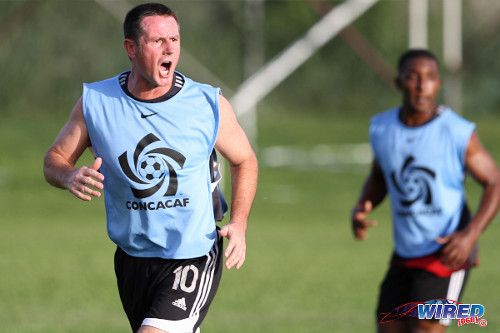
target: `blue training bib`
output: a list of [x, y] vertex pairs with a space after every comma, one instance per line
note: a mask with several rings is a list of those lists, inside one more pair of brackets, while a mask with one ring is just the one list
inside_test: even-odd
[[176, 259], [194, 258], [204, 255], [210, 250], [215, 240], [216, 232], [211, 195], [209, 159], [217, 137], [219, 121], [219, 89], [195, 82], [185, 77], [185, 84], [177, 94], [166, 101], [155, 103], [140, 102], [125, 94], [121, 87], [118, 76], [107, 80], [84, 85], [83, 96], [83, 110], [94, 153], [103, 159], [101, 170], [105, 177], [104, 188], [108, 232], [110, 239], [131, 256]]
[[441, 106], [442, 112], [438, 117], [423, 125], [414, 127], [407, 126], [400, 121], [398, 116], [399, 108], [392, 109], [372, 117], [370, 128], [370, 139], [375, 159], [382, 170], [390, 198], [394, 229], [395, 250], [398, 255], [408, 258], [420, 257], [436, 252], [441, 245], [435, 242], [435, 238], [447, 235], [456, 230], [465, 201], [465, 194], [463, 186], [465, 174], [465, 157], [467, 146], [475, 125], [459, 116], [448, 108]]

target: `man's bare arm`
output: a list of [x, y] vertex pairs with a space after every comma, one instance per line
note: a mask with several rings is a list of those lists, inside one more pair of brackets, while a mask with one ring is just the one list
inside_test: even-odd
[[245, 234], [249, 216], [257, 186], [258, 170], [258, 165], [256, 157], [244, 132], [238, 123], [233, 110], [228, 101], [222, 96], [220, 96], [220, 124], [218, 137], [215, 147], [228, 161], [230, 165], [232, 190], [230, 220], [228, 224], [222, 227], [220, 234], [229, 239], [225, 254], [227, 258], [225, 266], [229, 269], [234, 266], [239, 269], [245, 260], [246, 250], [246, 245]]
[[74, 108], [68, 121], [62, 129], [53, 144], [48, 150], [44, 159], [44, 175], [47, 182], [56, 187], [68, 190], [77, 197], [83, 200], [87, 201], [91, 200], [91, 196], [100, 197], [101, 193], [95, 189], [102, 190], [103, 186], [102, 182], [105, 177], [97, 171], [103, 161], [98, 157], [91, 167], [84, 166], [75, 170], [75, 165], [78, 159], [90, 145], [90, 141], [85, 120], [83, 115], [82, 102], [81, 97]]

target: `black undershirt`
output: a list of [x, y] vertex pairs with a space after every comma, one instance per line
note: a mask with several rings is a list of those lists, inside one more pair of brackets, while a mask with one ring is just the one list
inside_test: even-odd
[[182, 88], [184, 84], [184, 77], [176, 72], [174, 72], [173, 82], [171, 87], [167, 93], [157, 98], [149, 100], [143, 100], [138, 98], [131, 93], [128, 89], [128, 79], [131, 72], [128, 71], [123, 73], [119, 76], [119, 80], [122, 90], [130, 97], [138, 101], [148, 103], [156, 103], [165, 101], [171, 98], [177, 94]]

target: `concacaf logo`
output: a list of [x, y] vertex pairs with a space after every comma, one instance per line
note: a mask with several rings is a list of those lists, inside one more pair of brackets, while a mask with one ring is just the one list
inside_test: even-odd
[[394, 170], [391, 174], [391, 180], [397, 191], [404, 197], [401, 200], [401, 204], [406, 207], [411, 205], [417, 201], [423, 201], [426, 205], [430, 205], [432, 201], [431, 182], [433, 182], [436, 176], [434, 171], [419, 165], [415, 165], [415, 158], [409, 155], [405, 161], [401, 169], [397, 174]]
[[177, 175], [174, 167], [169, 161], [173, 160], [181, 170], [182, 169], [186, 158], [180, 153], [170, 148], [158, 147], [148, 148], [153, 144], [161, 140], [151, 133], [140, 140], [135, 149], [133, 156], [133, 165], [130, 166], [127, 152], [124, 152], [118, 159], [122, 170], [129, 179], [138, 185], [136, 187], [130, 186], [133, 193], [136, 198], [145, 198], [154, 194], [165, 186], [168, 181], [168, 186], [163, 196], [172, 196], [176, 194], [178, 186]]

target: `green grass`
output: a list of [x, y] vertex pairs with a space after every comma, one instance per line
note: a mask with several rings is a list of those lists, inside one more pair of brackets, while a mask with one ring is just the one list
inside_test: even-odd
[[[368, 171], [366, 166], [339, 170], [325, 168], [306, 170], [298, 168], [271, 168], [261, 164], [259, 186], [247, 235], [247, 261], [240, 271], [225, 271], [218, 294], [202, 327], [204, 333], [249, 332], [373, 332], [375, 328], [375, 305], [379, 284], [385, 272], [392, 247], [389, 208], [386, 201], [373, 215], [379, 222], [364, 242], [353, 241], [349, 224], [349, 213]], [[42, 162], [44, 153], [65, 121], [62, 116], [52, 117], [22, 114], [4, 116], [0, 124], [0, 222], [0, 332], [128, 332], [128, 324], [120, 304], [113, 271], [114, 246], [107, 237], [102, 200], [85, 203], [74, 198], [67, 192], [52, 188], [43, 181]], [[262, 112], [259, 119], [259, 150], [274, 146], [300, 146], [302, 150], [314, 149], [316, 144], [362, 143], [367, 141], [368, 116], [306, 115]], [[497, 218], [481, 238], [481, 266], [473, 272], [462, 302], [483, 304], [486, 308], [487, 327], [483, 328], [474, 325], [458, 328], [455, 322], [449, 332], [498, 332], [500, 308], [498, 278], [500, 271], [497, 261], [500, 251], [497, 244], [500, 234], [500, 225]], [[485, 115], [474, 119], [484, 144], [499, 162], [500, 156], [497, 127], [499, 117]], [[467, 181], [467, 188], [472, 207], [477, 206], [479, 189], [472, 181]], [[89, 162], [90, 156], [86, 155], [81, 163]]]

